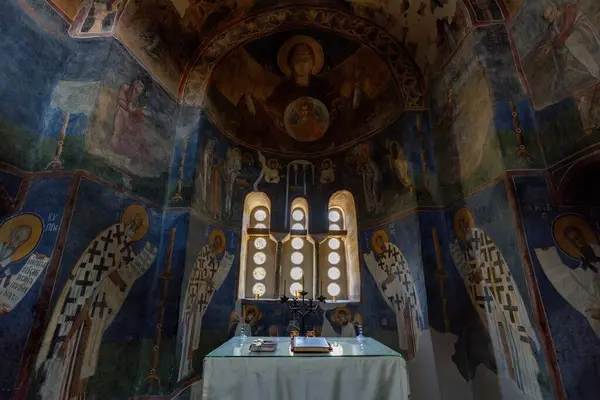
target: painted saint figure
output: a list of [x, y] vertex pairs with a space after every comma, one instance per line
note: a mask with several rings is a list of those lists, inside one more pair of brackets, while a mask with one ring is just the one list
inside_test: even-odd
[[155, 160], [147, 148], [147, 144], [143, 135], [145, 118], [150, 115], [147, 109], [139, 105], [139, 99], [145, 88], [141, 80], [136, 80], [132, 85], [126, 84], [121, 85], [119, 92], [115, 114], [113, 135], [110, 140], [110, 148], [116, 153], [132, 159], [138, 160], [149, 163]]
[[335, 182], [335, 173], [333, 161], [329, 158], [325, 158], [321, 163], [321, 169], [319, 181], [322, 184], [327, 184]]
[[488, 332], [493, 346], [494, 356], [500, 374], [507, 374], [510, 379], [514, 380], [527, 399], [543, 399], [538, 380], [539, 368], [534, 351], [540, 351], [539, 343], [516, 283], [500, 251], [493, 240], [483, 231], [475, 227], [473, 216], [466, 207], [462, 207], [454, 215], [454, 229], [458, 240], [454, 240], [450, 246], [453, 260], [463, 280], [472, 303]]
[[409, 174], [408, 165], [406, 158], [402, 149], [399, 143], [393, 140], [388, 147], [389, 154], [388, 155], [388, 161], [391, 168], [394, 172], [398, 180], [404, 187], [409, 189], [412, 192], [414, 189], [411, 178]]
[[14, 273], [8, 265], [12, 262], [12, 258], [15, 252], [29, 240], [32, 234], [32, 228], [27, 225], [19, 225], [11, 230], [9, 240], [4, 243], [0, 243], [0, 288], [9, 285], [11, 277]]
[[237, 148], [229, 149], [227, 151], [227, 159], [225, 167], [226, 195], [225, 210], [225, 214], [227, 217], [231, 217], [232, 211], [232, 204], [233, 194], [237, 180], [241, 173], [242, 167], [242, 152]]
[[124, 212], [120, 223], [113, 225], [98, 235], [88, 246], [75, 266], [58, 299], [36, 362], [36, 369], [43, 380], [38, 393], [39, 398], [46, 400], [56, 400], [85, 398], [88, 380], [96, 373], [101, 343], [104, 333], [114, 320], [125, 301], [133, 285], [151, 267], [156, 255], [156, 247], [149, 243], [137, 254], [133, 251], [131, 244], [142, 239], [149, 229], [149, 217], [145, 208], [138, 204], [132, 204]]
[[181, 320], [182, 332], [182, 346], [179, 371], [179, 379], [189, 376], [193, 371], [193, 357], [200, 344], [200, 337], [203, 317], [214, 294], [221, 286], [228, 274], [234, 259], [233, 255], [225, 251], [226, 241], [225, 234], [221, 230], [215, 229], [211, 232], [209, 243], [202, 248], [197, 258], [189, 277], [184, 299]]
[[261, 167], [261, 172], [256, 180], [253, 185], [253, 190], [258, 192], [258, 185], [264, 178], [264, 182], [276, 184], [280, 182], [280, 173], [279, 169], [280, 165], [278, 160], [273, 158], [267, 161], [264, 155], [260, 151], [258, 152], [259, 160]]
[[201, 160], [198, 176], [200, 183], [198, 186], [201, 190], [200, 197], [199, 195], [198, 200], [201, 198], [204, 206], [206, 209], [207, 203], [208, 189], [210, 186], [210, 179], [212, 167], [214, 161], [215, 155], [215, 149], [217, 142], [215, 138], [209, 138], [206, 142], [204, 148]]
[[600, 65], [597, 58], [600, 57], [600, 35], [593, 25], [575, 3], [567, 3], [560, 7], [553, 3], [544, 10], [544, 19], [551, 23], [552, 31], [551, 39], [542, 46], [540, 57], [544, 57], [550, 54], [554, 48], [557, 51], [565, 50], [574, 58], [582, 64], [590, 75], [597, 79], [600, 79]]
[[409, 361], [415, 357], [419, 347], [419, 337], [424, 323], [420, 301], [416, 285], [403, 253], [396, 245], [389, 243], [387, 235], [383, 230], [379, 230], [372, 234], [371, 243], [373, 251], [363, 256], [370, 272], [377, 283], [380, 291], [388, 306], [395, 312], [400, 348], [407, 351]]
[[382, 189], [382, 176], [379, 168], [375, 162], [371, 158], [369, 144], [363, 144], [355, 147], [350, 154], [351, 163], [356, 163], [358, 175], [362, 177], [363, 190], [367, 212], [370, 214], [379, 214], [383, 212], [384, 208]]
[[534, 250], [545, 274], [559, 293], [568, 303], [585, 317], [593, 331], [600, 339], [600, 242], [596, 233], [588, 222], [583, 218], [574, 214], [566, 214], [558, 217], [553, 224], [553, 233], [555, 242], [564, 254], [579, 261], [579, 265], [574, 268], [565, 265], [560, 256], [556, 247], [542, 248]]

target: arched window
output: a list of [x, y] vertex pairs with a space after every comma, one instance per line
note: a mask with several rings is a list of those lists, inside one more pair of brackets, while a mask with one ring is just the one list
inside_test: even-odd
[[308, 233], [308, 224], [309, 212], [307, 200], [303, 198], [297, 198], [292, 201], [290, 209], [291, 226], [290, 233], [282, 240], [281, 263], [281, 276], [279, 280], [282, 289], [280, 295], [292, 296], [296, 296], [303, 291], [307, 292], [307, 297], [311, 298], [315, 296], [314, 292], [315, 274], [316, 272], [314, 267], [316, 259], [315, 243]]
[[338, 191], [331, 196], [328, 205], [328, 233], [325, 239], [319, 243], [319, 264], [318, 272], [320, 291], [325, 297], [339, 301], [360, 301], [360, 274], [358, 252], [358, 237], [355, 205], [353, 197], [348, 191]]
[[271, 299], [276, 298], [276, 286], [277, 276], [276, 272], [277, 262], [277, 241], [270, 235], [271, 204], [267, 195], [259, 192], [252, 192], [245, 197], [242, 227], [242, 243], [240, 255], [240, 269], [239, 296], [245, 298], [264, 298]]

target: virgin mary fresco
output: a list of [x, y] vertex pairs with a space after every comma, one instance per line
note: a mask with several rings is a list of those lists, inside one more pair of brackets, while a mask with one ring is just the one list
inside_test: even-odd
[[[270, 66], [261, 64], [257, 59], [263, 60], [267, 57], [242, 47], [232, 52], [216, 71], [210, 90], [206, 107], [211, 117], [226, 133], [243, 142], [282, 151], [322, 151], [384, 126], [396, 117], [402, 108], [386, 65], [368, 48], [355, 45], [342, 56], [332, 57], [338, 60], [346, 58], [337, 65], [328, 65], [329, 70], [324, 73], [325, 59], [323, 48], [318, 41], [306, 35], [296, 35], [286, 39], [279, 48], [276, 58], [281, 75], [271, 72]], [[377, 107], [384, 100], [379, 97], [386, 97], [387, 106]]]

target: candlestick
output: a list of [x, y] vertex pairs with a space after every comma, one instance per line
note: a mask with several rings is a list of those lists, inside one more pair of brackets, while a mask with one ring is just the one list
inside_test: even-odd
[[333, 297], [332, 301], [335, 302], [336, 302], [336, 296], [333, 296]]

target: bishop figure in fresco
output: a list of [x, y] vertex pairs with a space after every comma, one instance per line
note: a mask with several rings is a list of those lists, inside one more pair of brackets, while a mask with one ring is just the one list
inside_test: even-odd
[[534, 350], [539, 351], [539, 343], [517, 285], [497, 245], [484, 231], [475, 227], [473, 217], [467, 207], [462, 207], [454, 215], [454, 229], [460, 243], [456, 240], [452, 242], [450, 248], [454, 262], [463, 280], [470, 298], [490, 336], [499, 373], [506, 374], [515, 381], [527, 399], [539, 400], [543, 399], [538, 380], [539, 367]]
[[233, 255], [225, 251], [226, 241], [225, 234], [221, 230], [215, 229], [211, 232], [209, 243], [203, 247], [198, 256], [189, 277], [184, 299], [181, 319], [182, 335], [182, 346], [179, 371], [179, 380], [188, 376], [194, 372], [193, 365], [194, 352], [199, 348], [202, 323], [203, 317], [215, 293], [221, 286], [228, 274], [234, 259]]
[[424, 323], [420, 301], [416, 285], [404, 254], [395, 244], [389, 242], [386, 233], [381, 229], [372, 234], [371, 243], [373, 251], [363, 256], [370, 272], [377, 283], [380, 292], [388, 305], [395, 312], [400, 348], [407, 351], [409, 361], [416, 356], [419, 346], [419, 337]]
[[[582, 217], [572, 214], [565, 214], [557, 218], [553, 225], [553, 234], [557, 247], [537, 248], [535, 252], [544, 272], [552, 284], [563, 298], [574, 308], [586, 318], [592, 330], [600, 339], [600, 242], [596, 233], [588, 222]], [[579, 261], [579, 265], [573, 269], [565, 264], [559, 254], [557, 246], [564, 254]]]
[[134, 203], [124, 211], [122, 221], [110, 227], [98, 235], [85, 250], [75, 266], [57, 301], [38, 356], [36, 367], [43, 380], [38, 395], [42, 400], [58, 400], [80, 398], [85, 398], [87, 382], [96, 372], [101, 343], [104, 333], [114, 320], [125, 301], [133, 285], [151, 266], [156, 256], [156, 247], [148, 242], [140, 253], [136, 254], [131, 247], [132, 242], [138, 241], [144, 237], [149, 227], [149, 217], [144, 207]]

